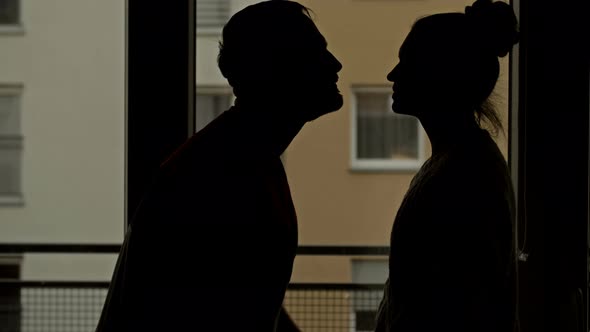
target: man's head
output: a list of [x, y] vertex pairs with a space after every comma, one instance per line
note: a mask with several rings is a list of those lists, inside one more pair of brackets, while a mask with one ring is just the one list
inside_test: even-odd
[[298, 113], [292, 115], [308, 121], [330, 112], [338, 110], [342, 105], [342, 97], [337, 88], [338, 73], [342, 67], [338, 61], [327, 49], [327, 43], [311, 19], [308, 9], [298, 3], [284, 0], [271, 0], [252, 5], [235, 14], [224, 27], [218, 60], [220, 70], [233, 88], [238, 101], [253, 104], [277, 105], [277, 107], [285, 108]]

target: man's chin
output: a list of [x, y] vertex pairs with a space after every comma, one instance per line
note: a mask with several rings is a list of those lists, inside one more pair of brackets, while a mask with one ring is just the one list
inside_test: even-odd
[[332, 112], [336, 111], [342, 108], [343, 104], [343, 97], [339, 92], [338, 94], [334, 99], [331, 113]]
[[336, 95], [333, 99], [322, 101], [324, 102], [318, 102], [316, 106], [318, 106], [312, 113], [310, 121], [318, 118], [327, 114], [335, 112], [341, 109], [343, 105], [343, 98], [339, 93], [337, 97]]
[[407, 112], [407, 110], [405, 108], [398, 104], [397, 106], [395, 102], [394, 103], [391, 108], [394, 113], [404, 115], [413, 115], [409, 112]]

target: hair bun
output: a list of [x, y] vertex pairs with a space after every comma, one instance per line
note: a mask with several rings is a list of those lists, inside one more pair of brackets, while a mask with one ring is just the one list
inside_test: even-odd
[[465, 7], [465, 13], [473, 27], [476, 34], [481, 41], [483, 46], [487, 48], [497, 56], [502, 57], [506, 56], [513, 46], [519, 41], [519, 35], [517, 19], [515, 14], [511, 6], [505, 2], [488, 0], [477, 0], [473, 5]]

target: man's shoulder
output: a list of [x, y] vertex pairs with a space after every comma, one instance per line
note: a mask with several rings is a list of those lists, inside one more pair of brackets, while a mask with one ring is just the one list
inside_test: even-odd
[[231, 127], [228, 118], [224, 113], [203, 129], [195, 133], [181, 145], [161, 164], [161, 168], [177, 167], [181, 165], [191, 164], [206, 165], [214, 163], [218, 160], [223, 159], [229, 159], [232, 155], [227, 153], [231, 147], [231, 143], [228, 137], [230, 137]]

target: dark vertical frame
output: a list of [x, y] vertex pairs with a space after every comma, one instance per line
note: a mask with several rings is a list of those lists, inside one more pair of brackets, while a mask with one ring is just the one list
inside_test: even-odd
[[[508, 114], [508, 164], [511, 176], [516, 200], [516, 223], [514, 226], [514, 231], [517, 267], [516, 272], [516, 281], [518, 284], [518, 263], [521, 245], [519, 234], [521, 233], [519, 220], [523, 214], [521, 210], [522, 204], [519, 198], [523, 196], [521, 193], [524, 176], [521, 173], [520, 155], [525, 151], [525, 146], [521, 145], [525, 131], [524, 124], [522, 117], [524, 113], [520, 111], [521, 107], [520, 84], [520, 79], [524, 64], [521, 63], [521, 44], [519, 43], [513, 47], [509, 60], [509, 84], [508, 103], [509, 107]], [[520, 4], [521, 0], [509, 0], [518, 19], [519, 24], [521, 23], [520, 14]], [[517, 286], [516, 303], [518, 316], [518, 311], [519, 295]]]
[[185, 141], [192, 132], [193, 122], [195, 80], [195, 0], [165, 2], [152, 0], [127, 0], [126, 97], [126, 197], [125, 212], [127, 225], [159, 166], [175, 149]]
[[[508, 139], [508, 165], [510, 169], [515, 189], [515, 193], [518, 197], [518, 181], [519, 175], [518, 158], [520, 146], [520, 137], [518, 137], [520, 120], [519, 103], [520, 102], [519, 95], [519, 71], [521, 66], [520, 61], [520, 45], [518, 44], [514, 46], [509, 59], [509, 75], [508, 112], [508, 129], [507, 133]], [[511, 0], [510, 3], [518, 18], [520, 15], [520, 0]]]
[[519, 238], [521, 245], [525, 237], [527, 259], [519, 264], [520, 307], [521, 327], [522, 332], [557, 331], [588, 331], [587, 315], [588, 263], [588, 207], [589, 89], [588, 62], [590, 58], [587, 48], [590, 32], [587, 2], [569, 0], [550, 2], [520, 0], [520, 6], [522, 39], [520, 47], [519, 94], [519, 134], [520, 144], [519, 155], [519, 201], [520, 205]]
[[[0, 284], [0, 326], [7, 331], [20, 332], [22, 327], [23, 312], [21, 294], [22, 288], [17, 285]], [[21, 279], [22, 255], [18, 255], [13, 261], [12, 257], [7, 261], [0, 263], [0, 280], [10, 280], [17, 281]]]

